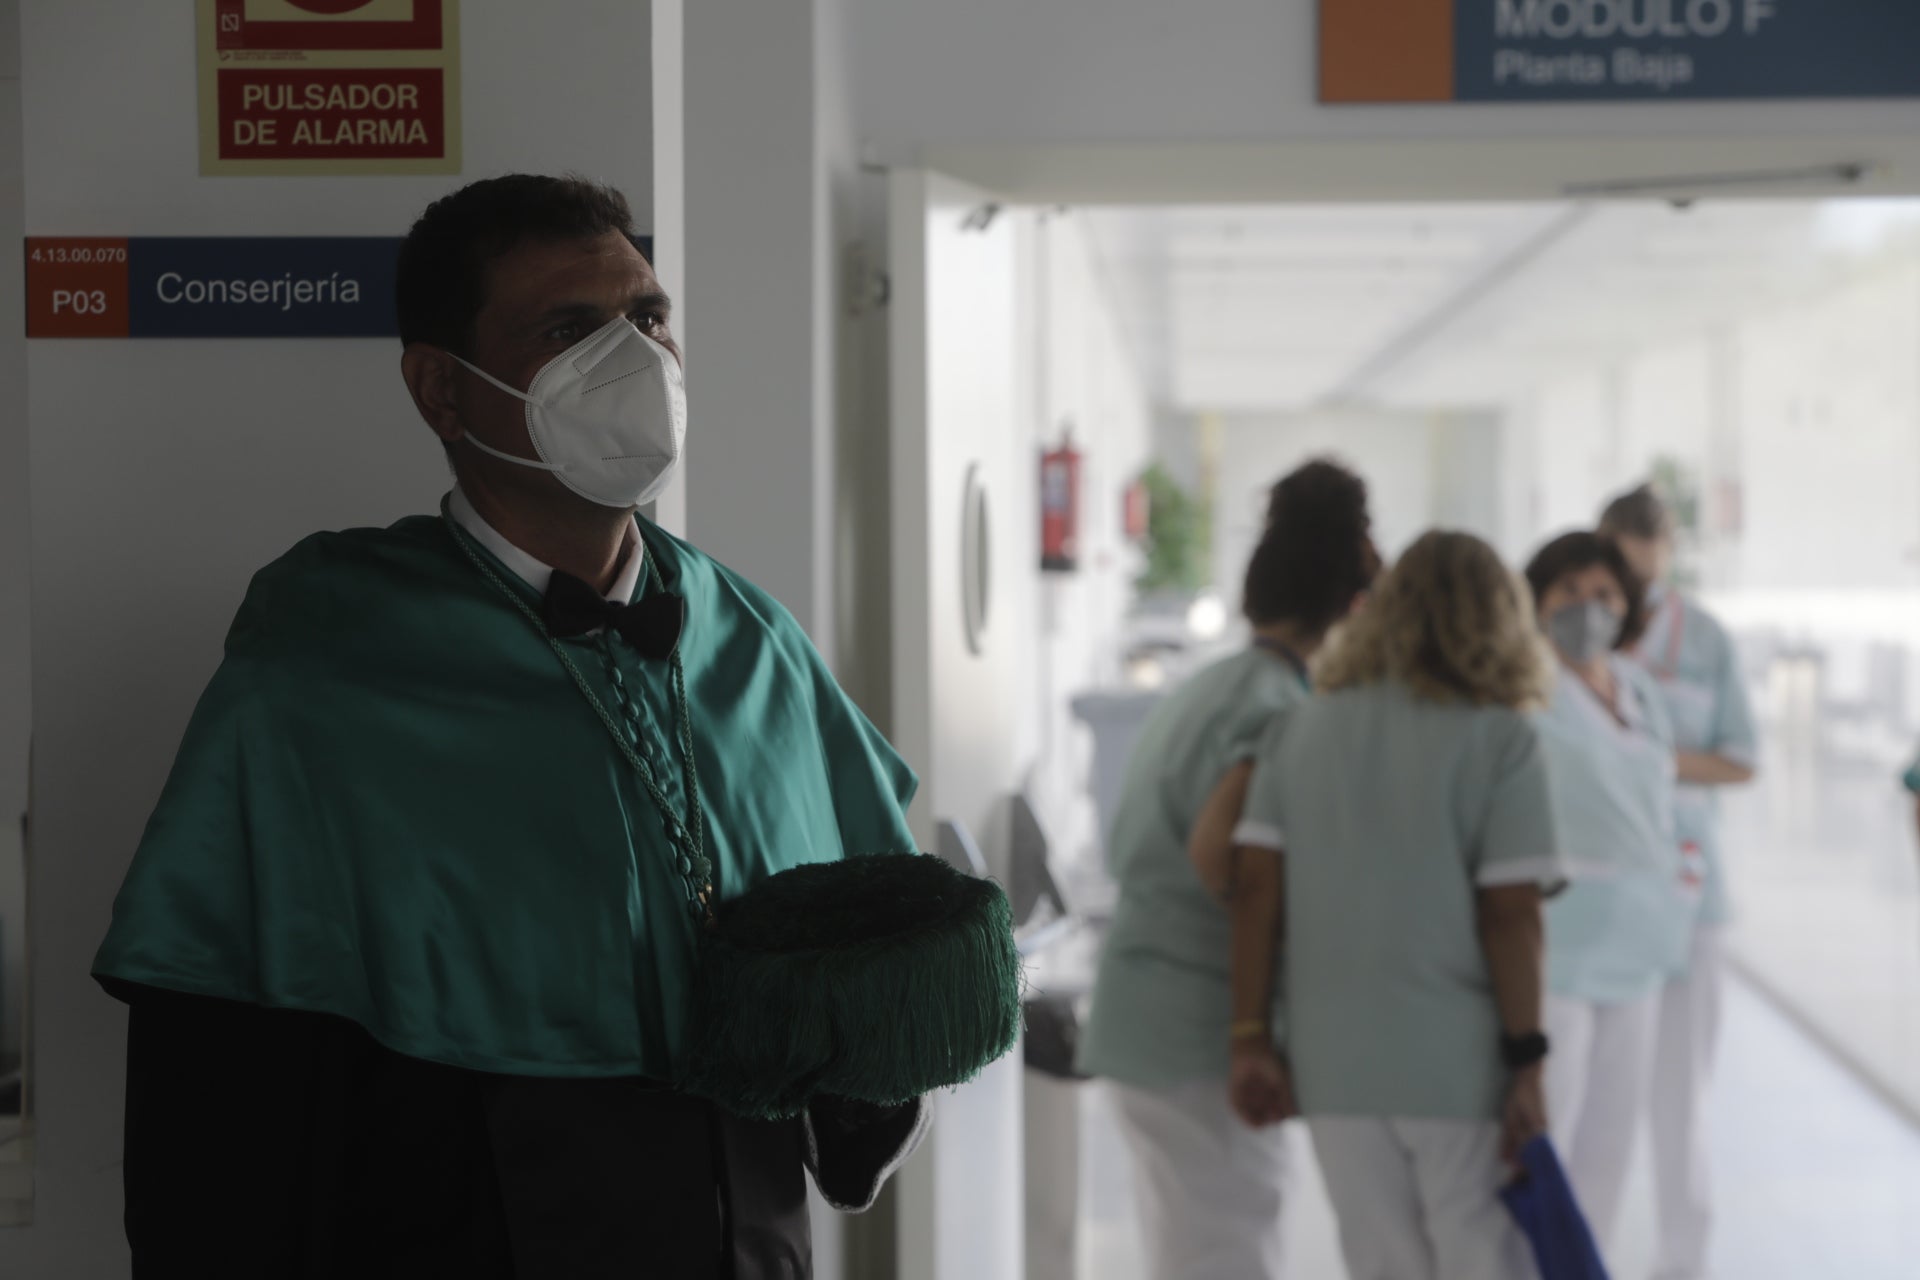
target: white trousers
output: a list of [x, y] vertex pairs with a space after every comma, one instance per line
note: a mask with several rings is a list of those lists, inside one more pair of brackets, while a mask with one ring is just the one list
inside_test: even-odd
[[1498, 1195], [1510, 1172], [1499, 1158], [1500, 1128], [1492, 1123], [1374, 1118], [1318, 1118], [1308, 1121], [1317, 1157], [1337, 1218], [1350, 1280], [1533, 1280], [1537, 1273], [1529, 1247]]
[[1659, 1236], [1656, 1280], [1701, 1280], [1706, 1276], [1711, 1232], [1711, 1208], [1705, 1097], [1718, 1041], [1723, 996], [1724, 960], [1721, 933], [1716, 927], [1697, 929], [1689, 974], [1667, 985], [1660, 997], [1648, 1108]]
[[1196, 1082], [1168, 1090], [1145, 1090], [1109, 1082], [1122, 1132], [1133, 1156], [1136, 1196], [1149, 1280], [1277, 1280], [1283, 1269], [1281, 1209], [1289, 1172], [1282, 1125], [1253, 1131], [1231, 1113], [1225, 1080]]
[[1616, 1224], [1638, 1132], [1644, 1121], [1659, 1000], [1656, 994], [1627, 1004], [1598, 1004], [1549, 994], [1546, 1003], [1547, 1032], [1553, 1044], [1546, 1071], [1547, 1102], [1553, 1139], [1598, 1243], [1605, 1249]]

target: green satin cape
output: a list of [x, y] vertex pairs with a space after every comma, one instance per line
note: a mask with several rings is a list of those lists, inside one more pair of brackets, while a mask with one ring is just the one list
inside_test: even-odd
[[[474, 568], [440, 518], [414, 516], [389, 528], [314, 535], [256, 576], [228, 637], [225, 659], [202, 698], [119, 896], [96, 976], [262, 1005], [343, 1015], [401, 1054], [475, 1069], [540, 1076], [676, 1075], [683, 1059], [699, 927], [671, 861], [679, 856], [649, 795], [538, 630]], [[911, 772], [838, 687], [795, 620], [767, 594], [644, 521], [641, 530], [669, 587], [689, 602], [682, 647], [708, 838], [723, 901], [784, 868], [846, 856], [914, 850], [903, 812], [917, 785]], [[629, 731], [684, 815], [669, 666], [612, 646], [640, 720]], [[606, 706], [614, 706], [607, 662], [597, 638], [565, 643]], [[522, 581], [493, 560], [501, 580], [535, 598]]]

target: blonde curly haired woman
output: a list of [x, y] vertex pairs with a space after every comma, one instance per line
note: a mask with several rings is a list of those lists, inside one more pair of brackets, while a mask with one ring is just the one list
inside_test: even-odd
[[[1232, 845], [1233, 977], [1236, 1019], [1231, 1088], [1233, 1108], [1248, 1125], [1267, 1125], [1293, 1099], [1306, 1117], [1340, 1229], [1351, 1280], [1524, 1280], [1535, 1275], [1532, 1257], [1497, 1194], [1520, 1147], [1547, 1128], [1542, 1080], [1543, 889], [1562, 880], [1544, 757], [1530, 714], [1551, 689], [1551, 666], [1535, 625], [1529, 592], [1485, 543], [1465, 533], [1428, 533], [1379, 581], [1367, 607], [1333, 639], [1317, 670], [1319, 695], [1278, 718], [1263, 741]], [[1269, 1004], [1273, 956], [1284, 937], [1289, 1060], [1283, 1063], [1257, 1026]]]

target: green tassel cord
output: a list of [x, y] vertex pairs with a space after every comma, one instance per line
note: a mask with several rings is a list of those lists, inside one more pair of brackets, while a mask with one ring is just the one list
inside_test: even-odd
[[1013, 1047], [1021, 1025], [1021, 975], [1008, 898], [995, 882], [966, 875], [933, 856], [892, 854], [799, 866], [772, 876], [721, 908], [704, 947], [691, 1011], [690, 1050], [681, 1086], [742, 1116], [775, 1120], [798, 1114], [816, 1093], [890, 1106], [970, 1079]]

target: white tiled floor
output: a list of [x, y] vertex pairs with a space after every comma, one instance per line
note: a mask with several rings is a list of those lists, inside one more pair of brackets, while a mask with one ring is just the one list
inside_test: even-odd
[[[1913, 1280], [1920, 1275], [1920, 1130], [1916, 1130], [1743, 982], [1730, 989], [1722, 1071], [1715, 1097], [1715, 1162], [1719, 1177], [1718, 1271], [1719, 1280]], [[1125, 1151], [1103, 1107], [1094, 1106], [1085, 1140], [1093, 1219], [1081, 1270], [1083, 1280], [1164, 1280], [1146, 1275], [1135, 1239]], [[1302, 1173], [1288, 1225], [1293, 1276], [1306, 1280], [1344, 1280], [1331, 1216], [1305, 1141], [1299, 1142]], [[1651, 1266], [1653, 1203], [1644, 1165], [1635, 1174], [1635, 1186], [1613, 1259], [1615, 1280], [1646, 1280]]]
[[1894, 782], [1905, 761], [1898, 754], [1873, 754], [1866, 743], [1814, 742], [1781, 728], [1770, 731], [1760, 784], [1727, 797], [1725, 833], [1736, 915], [1729, 941], [1751, 976], [1795, 1011], [1794, 1016], [1916, 1117], [1920, 1117], [1920, 858], [1916, 858], [1913, 802]]

